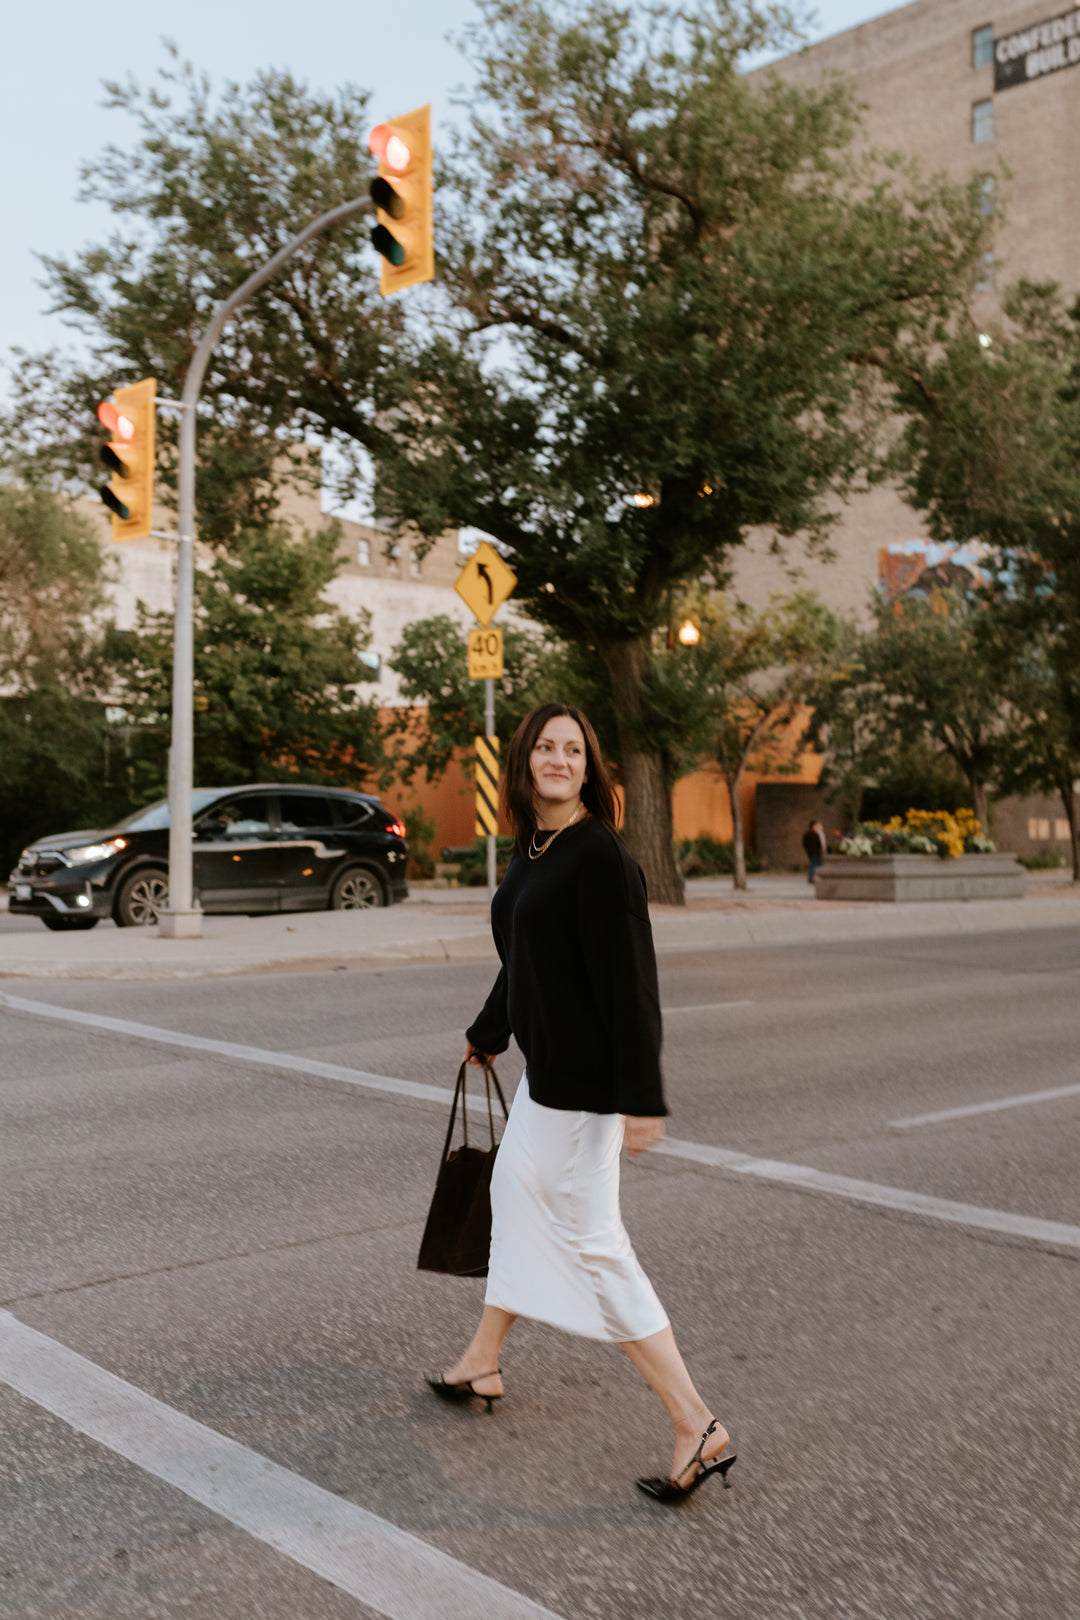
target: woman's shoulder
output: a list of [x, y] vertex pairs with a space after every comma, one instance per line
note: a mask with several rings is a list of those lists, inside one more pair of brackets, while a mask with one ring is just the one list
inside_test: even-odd
[[579, 844], [583, 866], [598, 880], [620, 885], [630, 899], [645, 898], [645, 880], [639, 865], [617, 832], [597, 819], [591, 818], [582, 830], [583, 836]]

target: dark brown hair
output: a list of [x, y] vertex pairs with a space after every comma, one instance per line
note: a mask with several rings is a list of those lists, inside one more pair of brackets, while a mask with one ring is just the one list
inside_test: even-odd
[[539, 705], [521, 721], [510, 744], [503, 780], [503, 804], [513, 827], [518, 852], [524, 854], [536, 826], [533, 779], [530, 764], [530, 756], [544, 728], [552, 718], [569, 717], [579, 726], [584, 740], [586, 757], [586, 770], [581, 792], [582, 800], [590, 815], [615, 831], [618, 809], [615, 790], [603, 761], [597, 737], [586, 716], [576, 706], [553, 703]]

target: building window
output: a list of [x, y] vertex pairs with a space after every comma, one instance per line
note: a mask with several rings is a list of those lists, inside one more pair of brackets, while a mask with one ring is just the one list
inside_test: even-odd
[[1063, 818], [1055, 819], [1055, 839], [1062, 841], [1071, 841], [1071, 830], [1068, 821]]
[[362, 567], [366, 567], [370, 566], [371, 557], [370, 554], [370, 545], [368, 541], [360, 538], [357, 542], [357, 555], [356, 560], [358, 565]]
[[974, 68], [980, 68], [993, 63], [994, 50], [993, 26], [988, 24], [975, 29], [972, 33], [972, 58]]
[[973, 103], [972, 114], [972, 138], [975, 143], [982, 143], [993, 139], [994, 132], [993, 119], [993, 102], [989, 99]]
[[1050, 822], [1048, 818], [1029, 818], [1028, 825], [1028, 836], [1030, 841], [1035, 842], [1049, 840], [1050, 836]]
[[987, 251], [983, 256], [982, 268], [976, 282], [976, 292], [982, 292], [992, 290], [994, 283], [994, 253]]
[[980, 179], [979, 213], [985, 217], [990, 216], [994, 213], [995, 205], [995, 175], [982, 175]]

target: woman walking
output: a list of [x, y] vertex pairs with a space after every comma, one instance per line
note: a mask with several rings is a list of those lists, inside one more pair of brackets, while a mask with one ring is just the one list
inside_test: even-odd
[[513, 859], [492, 905], [492, 926], [502, 968], [482, 1012], [466, 1033], [465, 1060], [476, 1065], [506, 1049], [513, 1034], [527, 1064], [498, 1153], [491, 1186], [492, 1240], [484, 1310], [472, 1342], [452, 1368], [427, 1380], [443, 1398], [497, 1400], [504, 1394], [499, 1365], [500, 1347], [519, 1314], [622, 1347], [667, 1408], [676, 1434], [669, 1476], [637, 1480], [639, 1488], [658, 1501], [680, 1502], [710, 1474], [725, 1476], [733, 1461], [728, 1435], [691, 1382], [663, 1308], [630, 1245], [619, 1210], [619, 1153], [623, 1143], [633, 1157], [662, 1139], [665, 1110], [659, 1062], [661, 1027], [656, 969], [643, 875], [615, 833], [616, 799], [593, 730], [583, 713], [570, 706], [546, 703], [525, 718], [510, 744], [504, 790], [517, 841]]

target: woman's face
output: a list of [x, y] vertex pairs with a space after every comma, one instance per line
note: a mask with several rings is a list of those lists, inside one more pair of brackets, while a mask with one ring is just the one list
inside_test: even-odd
[[556, 716], [548, 721], [539, 735], [530, 755], [530, 766], [535, 794], [538, 800], [554, 804], [573, 803], [579, 798], [586, 775], [586, 751], [584, 738], [579, 724], [568, 716]]

